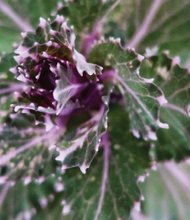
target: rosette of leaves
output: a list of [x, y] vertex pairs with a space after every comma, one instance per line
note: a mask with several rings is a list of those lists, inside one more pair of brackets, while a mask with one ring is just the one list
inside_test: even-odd
[[[86, 159], [83, 161], [80, 159], [73, 160], [73, 164], [68, 159], [69, 166], [80, 166], [84, 173], [86, 167], [90, 162], [98, 148], [100, 141], [100, 137], [103, 131], [101, 121], [105, 114], [107, 108], [102, 97], [107, 94], [104, 90], [103, 82], [98, 79], [102, 69], [100, 66], [93, 64], [87, 62], [84, 56], [77, 51], [74, 46], [75, 36], [72, 29], [67, 24], [66, 20], [61, 16], [57, 16], [54, 21], [46, 20], [41, 18], [36, 33], [23, 33], [23, 43], [19, 46], [15, 52], [15, 58], [18, 64], [12, 71], [16, 74], [16, 77], [29, 86], [22, 93], [19, 100], [26, 105], [17, 105], [15, 108], [16, 112], [20, 109], [25, 110], [34, 111], [36, 115], [36, 120], [45, 125], [46, 131], [50, 130], [54, 127], [58, 129], [61, 136], [69, 129], [73, 131], [72, 134], [68, 134], [66, 139], [70, 144], [68, 154], [72, 154], [76, 150], [86, 144]], [[63, 161], [66, 155], [62, 157], [62, 151], [58, 150], [60, 155], [56, 159]]]
[[[18, 92], [18, 104], [13, 106], [15, 111], [2, 128], [5, 133], [10, 131], [15, 134], [14, 138], [22, 139], [22, 145], [14, 145], [5, 138], [3, 142], [3, 152], [0, 163], [2, 167], [2, 183], [13, 181], [23, 178], [25, 184], [31, 183], [25, 187], [27, 195], [32, 188], [38, 190], [48, 185], [49, 189], [47, 195], [45, 192], [35, 197], [27, 196], [27, 207], [20, 206], [13, 212], [15, 216], [24, 215], [27, 209], [33, 217], [43, 216], [52, 204], [60, 204], [56, 215], [65, 215], [70, 219], [82, 218], [91, 219], [125, 219], [130, 213], [132, 207], [142, 199], [141, 194], [137, 185], [137, 180], [142, 180], [146, 171], [151, 165], [152, 161], [149, 155], [149, 142], [157, 140], [157, 128], [168, 128], [167, 124], [160, 123], [160, 106], [167, 102], [163, 93], [154, 83], [152, 79], [142, 78], [140, 71], [140, 65], [144, 58], [131, 49], [123, 50], [118, 40], [112, 39], [95, 43], [91, 41], [91, 49], [86, 57], [76, 50], [74, 32], [64, 17], [58, 15], [54, 20], [40, 18], [40, 23], [34, 33], [22, 33], [23, 42], [15, 51], [15, 58], [17, 65], [10, 69], [23, 86]], [[31, 128], [18, 131], [19, 125], [14, 123], [20, 114], [27, 119], [26, 127]], [[67, 169], [73, 167], [79, 167], [84, 174], [101, 147], [103, 154], [99, 152], [86, 176], [82, 176], [76, 169]], [[10, 196], [15, 193], [17, 189], [13, 187], [10, 191]], [[76, 198], [73, 187], [77, 187]], [[91, 183], [95, 191], [91, 190]], [[112, 205], [114, 209], [110, 212]], [[6, 124], [11, 123], [10, 127]]]

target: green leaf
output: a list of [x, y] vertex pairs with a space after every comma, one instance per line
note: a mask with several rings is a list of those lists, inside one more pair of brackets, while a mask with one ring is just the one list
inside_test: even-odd
[[144, 61], [141, 67], [141, 72], [145, 73], [151, 77], [155, 77], [155, 83], [159, 85], [163, 91], [167, 98], [168, 103], [162, 106], [161, 113], [161, 120], [164, 122], [169, 124], [169, 129], [167, 130], [162, 129], [158, 131], [158, 141], [155, 146], [156, 157], [158, 161], [169, 159], [181, 160], [190, 155], [190, 119], [189, 115], [190, 93], [190, 76], [187, 70], [180, 67], [176, 62], [176, 58], [170, 58], [166, 53], [160, 55], [151, 57], [149, 59]]
[[[13, 57], [13, 53], [9, 53], [7, 54], [0, 54], [0, 74], [1, 74], [5, 73], [4, 74], [9, 72], [9, 69], [14, 66], [15, 66], [16, 63]], [[13, 74], [12, 74], [10, 75], [9, 76], [8, 78], [7, 76], [8, 80], [10, 76], [12, 80], [13, 76]]]
[[[190, 16], [189, 12], [190, 10], [190, 2], [187, 0], [178, 1], [178, 0], [164, 0], [159, 2], [163, 4], [161, 4], [150, 26], [146, 31], [145, 35], [139, 45], [139, 49], [143, 49], [143, 50], [147, 47], [154, 47], [155, 45], [159, 46], [160, 50], [161, 51], [166, 49], [171, 51], [172, 55], [178, 55], [182, 58], [183, 62], [187, 61], [190, 57], [189, 58], [190, 36], [189, 24]], [[128, 28], [128, 32], [132, 30], [134, 31], [130, 34], [129, 38], [132, 39], [134, 35], [140, 28], [142, 24], [144, 19], [150, 14], [149, 9], [152, 3], [157, 1], [147, 0], [141, 0], [133, 3], [133, 13], [132, 13]]]
[[95, 46], [90, 53], [89, 60], [102, 66], [106, 69], [112, 69], [114, 68], [116, 72], [115, 75], [117, 75], [114, 80], [116, 81], [116, 86], [125, 97], [125, 101], [126, 109], [129, 113], [131, 131], [138, 139], [141, 135], [146, 140], [156, 140], [157, 138], [155, 132], [159, 126], [159, 109], [162, 104], [166, 102], [165, 98], [162, 92], [156, 85], [152, 83], [152, 79], [146, 79], [141, 77], [141, 73], [139, 70], [143, 57], [132, 50], [123, 50], [117, 41], [113, 39], [113, 41], [100, 43]]
[[0, 51], [10, 52], [12, 48], [12, 46], [14, 42], [18, 42], [20, 38], [20, 32], [31, 31], [33, 27], [35, 27], [36, 26], [38, 22], [40, 17], [44, 17], [47, 18], [54, 9], [55, 11], [57, 0], [46, 1], [44, 0], [39, 1], [25, 0], [6, 0], [8, 1], [3, 1], [1, 2], [0, 11], [0, 21], [1, 19], [0, 26]]
[[32, 183], [26, 185], [19, 181], [13, 186], [8, 182], [3, 186], [1, 188], [1, 192], [3, 189], [6, 193], [4, 198], [2, 197], [4, 202], [1, 208], [0, 213], [0, 219], [27, 219], [29, 216], [36, 220], [45, 219], [50, 220], [55, 219], [66, 220], [62, 214], [63, 204], [61, 204], [63, 193], [62, 194], [63, 186], [61, 181], [57, 179], [59, 176], [51, 176], [42, 183], [39, 183], [35, 181], [31, 182]]
[[3, 119], [7, 114], [7, 113], [10, 109], [10, 104], [12, 104], [15, 100], [15, 96], [14, 98], [13, 94], [15, 91], [19, 91], [20, 88], [21, 90], [21, 85], [17, 82], [15, 82], [14, 75], [11, 73], [10, 73], [9, 69], [15, 65], [15, 62], [13, 58], [13, 54], [3, 54], [5, 55], [0, 55], [0, 113], [1, 111], [0, 117], [0, 121], [4, 120]]
[[[58, 145], [57, 150], [58, 155], [56, 158], [56, 160], [61, 162], [63, 166], [63, 169], [74, 167], [79, 167], [82, 173], [86, 174], [86, 169], [88, 169], [89, 168], [92, 161], [96, 155], [99, 149], [102, 135], [106, 128], [107, 124], [107, 117], [108, 109], [104, 112], [101, 111], [97, 113], [92, 118], [86, 121], [76, 128], [73, 136], [72, 131], [68, 132], [62, 140], [56, 145]], [[74, 126], [73, 123], [72, 126]], [[76, 119], [75, 122], [76, 124]]]
[[[114, 219], [128, 219], [131, 208], [136, 204], [134, 203], [140, 201], [141, 194], [138, 187], [137, 182], [140, 175], [145, 175], [146, 169], [150, 166], [149, 147], [142, 141], [137, 140], [129, 133], [129, 125], [127, 113], [119, 108], [113, 108], [110, 112], [109, 117], [111, 149], [109, 161], [109, 166], [108, 181], [105, 198], [99, 220]], [[74, 169], [68, 170], [63, 177], [65, 190], [64, 193], [64, 198], [70, 206], [71, 210], [70, 214], [68, 215], [68, 219], [95, 219], [99, 200], [101, 193], [101, 185], [105, 159], [104, 159], [101, 151], [93, 162], [89, 170], [85, 176]]]
[[168, 162], [164, 164], [158, 166], [158, 172], [152, 172], [142, 188], [143, 193], [146, 199], [146, 201], [143, 206], [143, 210], [145, 213], [148, 219], [178, 219], [184, 220], [188, 219], [190, 214], [189, 205], [190, 201], [189, 192], [189, 165], [185, 163], [177, 164], [172, 162]]
[[75, 28], [77, 33], [83, 33], [92, 29], [92, 27], [98, 19], [99, 18], [103, 17], [106, 12], [111, 6], [114, 2], [113, 0], [109, 0], [105, 2], [98, 0], [91, 1], [85, 0], [76, 0], [78, 1], [73, 1], [65, 3], [58, 11], [58, 13], [63, 15], [68, 18], [70, 22]]
[[43, 180], [52, 173], [56, 173], [56, 168], [58, 167], [58, 163], [55, 160], [55, 151], [54, 142], [51, 135], [53, 135], [55, 141], [56, 137], [54, 132], [54, 134], [46, 132], [40, 126], [36, 126], [34, 116], [27, 114], [16, 114], [12, 113], [4, 119], [1, 127], [0, 140], [1, 140], [0, 145], [1, 150], [0, 159], [0, 172], [5, 183], [10, 181], [23, 180], [23, 182], [29, 182], [34, 179], [39, 180]]
[[[84, 175], [77, 170], [79, 169], [70, 169], [65, 172], [61, 178], [58, 173], [47, 178], [42, 183], [32, 182], [28, 185], [24, 185], [18, 183], [10, 189], [8, 195], [5, 199], [3, 208], [0, 216], [8, 217], [9, 216], [14, 217], [21, 213], [23, 214], [28, 211], [33, 214], [33, 219], [38, 219], [42, 218], [49, 219], [56, 219], [54, 218], [71, 220], [78, 219], [95, 219], [96, 214], [101, 192], [102, 177], [104, 168], [104, 163], [102, 151], [100, 151], [86, 175]], [[151, 164], [148, 145], [142, 140], [137, 140], [130, 134], [128, 116], [125, 111], [120, 108], [113, 107], [109, 115], [111, 146], [109, 161], [109, 167], [105, 198], [104, 199], [103, 206], [98, 219], [102, 220], [111, 219], [128, 219], [130, 212], [134, 205], [138, 203], [141, 199], [141, 194], [137, 182], [140, 176], [143, 176], [147, 171]], [[9, 212], [7, 212], [7, 203], [11, 207]], [[17, 201], [15, 206], [10, 205]], [[64, 187], [58, 187], [63, 183]], [[40, 201], [45, 203], [44, 207]]]

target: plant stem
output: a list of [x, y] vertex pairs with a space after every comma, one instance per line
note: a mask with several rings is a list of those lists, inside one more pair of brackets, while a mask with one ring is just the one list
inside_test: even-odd
[[184, 116], [188, 116], [187, 112], [182, 108], [178, 106], [171, 103], [167, 103], [163, 105], [165, 106], [164, 107], [168, 108], [166, 109], [171, 109], [172, 110], [180, 113], [184, 115]]
[[25, 32], [29, 31], [33, 31], [33, 28], [30, 23], [25, 20], [27, 19], [24, 19], [17, 14], [11, 7], [10, 5], [6, 3], [2, 0], [0, 0], [0, 11], [2, 12], [13, 21], [20, 30]]
[[88, 55], [92, 47], [94, 42], [100, 39], [101, 33], [102, 35], [102, 30], [107, 18], [110, 14], [119, 4], [121, 0], [116, 0], [118, 1], [115, 1], [103, 16], [96, 21], [90, 33], [89, 33], [83, 37], [81, 45], [81, 49], [84, 55]]
[[144, 38], [147, 35], [148, 31], [149, 28], [157, 13], [162, 3], [162, 0], [154, 0], [151, 5], [148, 11], [147, 10], [147, 15], [144, 20], [143, 22], [136, 32], [131, 40], [126, 44], [125, 48], [129, 48], [127, 47], [133, 48], [137, 48], [139, 44]]
[[52, 129], [51, 131], [47, 133], [47, 132], [43, 135], [42, 136], [38, 136], [30, 141], [17, 148], [14, 150], [7, 153], [0, 157], [0, 166], [3, 166], [13, 158], [17, 156], [19, 154], [34, 147], [35, 147], [45, 141], [47, 142], [48, 141], [56, 140], [56, 139], [59, 134], [59, 133], [56, 129]]
[[103, 134], [102, 139], [102, 144], [104, 148], [103, 149], [103, 171], [101, 187], [100, 195], [98, 203], [98, 208], [97, 206], [96, 214], [94, 220], [98, 220], [102, 209], [106, 192], [106, 188], [109, 176], [108, 177], [109, 171], [109, 162], [110, 148], [110, 144], [108, 134], [107, 132]]
[[13, 84], [5, 88], [1, 88], [0, 91], [0, 95], [3, 95], [11, 93], [22, 90], [23, 88], [23, 84], [18, 83], [14, 83], [16, 84]]

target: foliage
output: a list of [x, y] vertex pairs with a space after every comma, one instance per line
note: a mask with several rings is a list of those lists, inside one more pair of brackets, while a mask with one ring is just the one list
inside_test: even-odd
[[[149, 1], [111, 1], [90, 0], [74, 1], [26, 1], [8, 0], [0, 2], [0, 71], [0, 122], [0, 189], [0, 219], [93, 219], [98, 220], [135, 219], [136, 211], [140, 209], [143, 198], [139, 185], [159, 163], [171, 160], [182, 161], [190, 156], [190, 76], [188, 68], [189, 51], [182, 40], [190, 37], [189, 29], [187, 28], [189, 1], [163, 1], [159, 0]], [[172, 21], [175, 15], [177, 22]], [[179, 25], [181, 31], [176, 30]]]

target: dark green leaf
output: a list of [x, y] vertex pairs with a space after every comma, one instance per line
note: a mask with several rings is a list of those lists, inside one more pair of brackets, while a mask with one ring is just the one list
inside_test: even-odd
[[63, 15], [68, 18], [69, 18], [70, 22], [75, 28], [78, 33], [81, 33], [87, 30], [90, 31], [92, 27], [98, 19], [99, 19], [104, 16], [104, 14], [114, 2], [113, 0], [109, 0], [104, 3], [100, 0], [88, 1], [90, 0], [79, 0], [75, 1], [72, 1], [64, 4], [58, 11], [58, 13]]
[[[145, 175], [146, 169], [150, 166], [149, 149], [148, 144], [146, 144], [142, 141], [137, 140], [130, 134], [128, 117], [125, 111], [118, 108], [113, 108], [110, 112], [109, 117], [111, 148], [109, 163], [108, 184], [106, 188], [106, 194], [99, 220], [129, 219], [128, 218], [131, 208], [136, 204], [134, 203], [140, 201], [141, 194], [137, 185], [137, 181], [140, 175]], [[103, 163], [105, 163], [105, 159], [104, 159], [101, 151], [92, 164], [91, 167], [85, 176], [74, 169], [69, 169], [63, 177], [65, 189], [64, 197], [71, 208], [71, 212], [68, 216], [68, 219], [95, 219], [99, 199], [101, 192], [101, 185], [103, 169]]]
[[[10, 52], [12, 48], [13, 43], [18, 41], [20, 37], [20, 32], [31, 31], [33, 27], [35, 27], [36, 26], [38, 22], [40, 17], [46, 17], [46, 18], [51, 15], [49, 14], [54, 11], [56, 7], [57, 3], [57, 0], [46, 1], [46, 0], [37, 1], [27, 0], [8, 0], [4, 1], [1, 1], [0, 12], [0, 51]], [[14, 17], [12, 17], [13, 15], [14, 13]]]
[[176, 58], [172, 59], [166, 54], [161, 55], [152, 57], [145, 61], [141, 67], [141, 72], [145, 73], [145, 74], [155, 78], [155, 83], [159, 85], [162, 89], [167, 97], [168, 103], [163, 106], [161, 110], [161, 120], [164, 122], [169, 124], [169, 130], [159, 130], [158, 135], [158, 142], [155, 147], [156, 156], [158, 160], [174, 159], [179, 160], [183, 159], [189, 155], [190, 155], [190, 119], [189, 115], [190, 93], [190, 76], [187, 70], [180, 67], [176, 62]]
[[117, 41], [113, 39], [113, 41], [100, 43], [95, 46], [92, 50], [90, 54], [89, 60], [102, 66], [106, 69], [110, 69], [114, 68], [117, 73], [118, 71], [118, 76], [115, 77], [116, 85], [120, 91], [126, 98], [126, 108], [129, 113], [130, 122], [131, 126], [131, 130], [138, 139], [141, 136], [143, 136], [145, 140], [156, 140], [157, 138], [155, 132], [159, 126], [159, 107], [166, 101], [164, 96], [162, 92], [156, 85], [152, 83], [152, 79], [148, 79], [142, 78], [139, 70], [143, 57], [132, 50], [123, 50], [120, 46]]
[[129, 23], [128, 30], [133, 30], [133, 34], [131, 33], [132, 36], [129, 36], [130, 39], [132, 39], [135, 33], [138, 32], [144, 20], [150, 13], [148, 10], [153, 2], [159, 2], [161, 3], [156, 14], [153, 18], [153, 21], [146, 31], [145, 35], [139, 45], [139, 49], [145, 49], [146, 47], [150, 47], [159, 46], [160, 50], [170, 50], [173, 55], [178, 55], [182, 58], [183, 62], [187, 61], [190, 57], [189, 58], [190, 36], [189, 24], [190, 16], [190, 0], [180, 0], [182, 1], [174, 0], [164, 0], [160, 1], [144, 0], [139, 1], [134, 1], [133, 6], [131, 18]]

